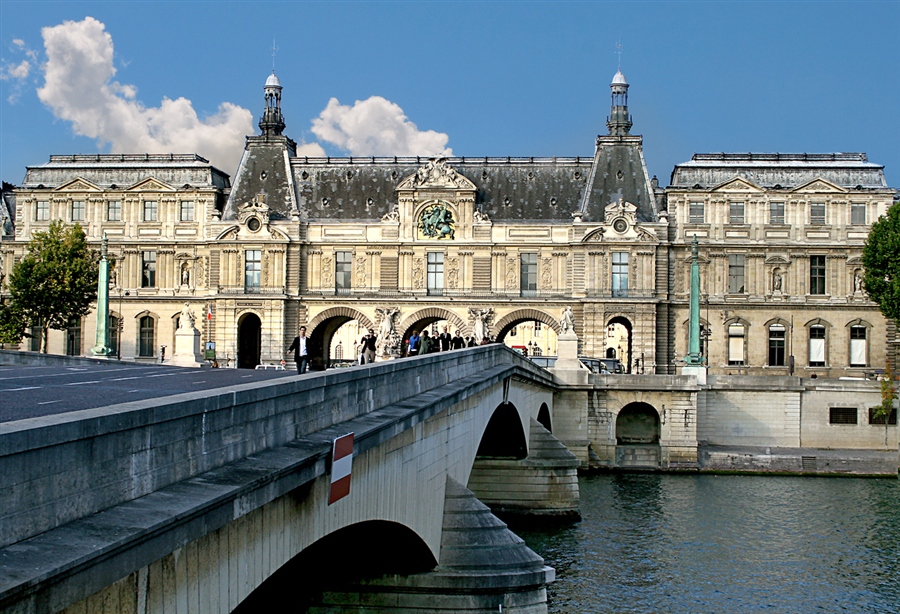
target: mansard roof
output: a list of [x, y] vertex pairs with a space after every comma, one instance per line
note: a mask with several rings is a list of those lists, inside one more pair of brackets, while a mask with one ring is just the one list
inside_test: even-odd
[[796, 188], [817, 179], [823, 179], [838, 186], [849, 188], [882, 189], [887, 187], [884, 175], [884, 167], [868, 161], [865, 153], [792, 154], [776, 153], [708, 153], [693, 155], [690, 161], [675, 166], [671, 176], [670, 188], [712, 188], [736, 177], [740, 177], [764, 188]]
[[[445, 163], [472, 183], [476, 190], [475, 208], [485, 213], [495, 222], [521, 222], [541, 220], [571, 223], [573, 213], [580, 207], [592, 163], [590, 157], [552, 158], [461, 158], [444, 158]], [[390, 211], [397, 202], [396, 187], [430, 161], [427, 157], [337, 158], [291, 158], [291, 170], [300, 208], [305, 210], [309, 219], [360, 220], [379, 219]]]
[[89, 155], [52, 155], [49, 162], [43, 165], [27, 167], [26, 175], [22, 185], [22, 189], [57, 188], [78, 177], [103, 189], [121, 188], [137, 184], [149, 178], [154, 178], [169, 185], [179, 187], [187, 185], [193, 188], [225, 189], [230, 187], [229, 176], [213, 166], [205, 159], [195, 154], [93, 154]]
[[[445, 163], [475, 186], [475, 207], [496, 223], [537, 222], [572, 223], [573, 213], [580, 212], [585, 221], [601, 221], [605, 219], [605, 206], [622, 199], [638, 205], [638, 221], [655, 221], [655, 216], [649, 184], [640, 150], [632, 146], [613, 146], [602, 150], [594, 157], [577, 157], [527, 158], [523, 157], [445, 158]], [[397, 199], [396, 190], [403, 180], [415, 174], [430, 158], [412, 157], [353, 158], [291, 158], [291, 172], [300, 208], [306, 212], [308, 219], [359, 220], [379, 219], [393, 209]]]

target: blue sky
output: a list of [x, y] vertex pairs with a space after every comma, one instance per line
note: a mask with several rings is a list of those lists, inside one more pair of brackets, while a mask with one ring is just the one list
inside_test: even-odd
[[0, 5], [0, 178], [20, 184], [27, 165], [44, 164], [50, 154], [138, 151], [198, 152], [233, 174], [245, 133], [254, 130], [263, 106], [262, 85], [272, 68], [272, 37], [277, 44], [276, 71], [282, 83], [288, 134], [313, 153], [368, 155], [452, 153], [467, 156], [590, 156], [596, 134], [606, 132], [610, 81], [617, 68], [616, 43], [622, 41], [621, 67], [631, 86], [629, 100], [636, 134], [642, 134], [649, 169], [666, 186], [673, 166], [697, 152], [808, 152], [865, 151], [871, 161], [885, 165], [889, 185], [900, 188], [900, 1], [875, 2], [20, 2], [1, 0]]

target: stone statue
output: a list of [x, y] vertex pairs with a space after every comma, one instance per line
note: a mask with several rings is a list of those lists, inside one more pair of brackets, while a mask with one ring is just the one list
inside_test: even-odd
[[376, 351], [379, 356], [388, 356], [399, 357], [401, 346], [401, 339], [395, 329], [395, 323], [394, 318], [399, 312], [399, 308], [376, 308], [375, 313], [381, 316], [378, 333], [376, 340]]
[[394, 325], [394, 317], [400, 310], [396, 308], [386, 308], [382, 309], [376, 309], [376, 313], [380, 313], [382, 316], [381, 322], [379, 328], [379, 337], [384, 338], [388, 338], [395, 332]]
[[188, 285], [190, 280], [189, 266], [188, 266], [187, 262], [183, 262], [181, 266], [181, 285]]
[[[117, 278], [117, 268], [114, 260], [110, 262], [109, 273], [109, 285], [113, 287], [118, 287]], [[0, 267], [0, 274], [2, 274], [2, 267]]]
[[561, 334], [570, 333], [568, 332], [575, 333], [574, 324], [574, 315], [572, 311], [571, 306], [567, 306], [564, 311], [560, 320]]
[[773, 292], [782, 292], [782, 286], [783, 280], [782, 275], [778, 269], [773, 272]]
[[195, 316], [190, 308], [189, 303], [185, 302], [180, 316], [179, 325], [179, 329], [185, 329], [189, 330], [195, 328]]
[[856, 270], [854, 274], [854, 281], [853, 279], [854, 287], [854, 293], [861, 293], [863, 290], [863, 279], [862, 274], [860, 270]]
[[487, 338], [487, 333], [488, 321], [493, 314], [493, 309], [471, 309], [470, 307], [469, 312], [474, 321], [473, 331], [474, 330], [475, 343], [479, 345]]

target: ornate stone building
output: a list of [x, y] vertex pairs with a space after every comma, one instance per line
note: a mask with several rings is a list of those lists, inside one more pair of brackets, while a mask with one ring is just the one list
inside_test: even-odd
[[[250, 136], [234, 180], [195, 155], [53, 156], [48, 164], [28, 168], [24, 184], [15, 190], [15, 236], [3, 242], [4, 267], [9, 270], [34, 230], [44, 229], [52, 218], [80, 222], [97, 245], [106, 232], [116, 261], [110, 312], [122, 326], [120, 350], [124, 359], [156, 359], [163, 344], [171, 346], [182, 305], [187, 300], [203, 322], [203, 341], [215, 341], [218, 356], [246, 367], [278, 361], [300, 325], [308, 327], [314, 356], [326, 363], [336, 330], [349, 321], [380, 330], [380, 354], [397, 357], [412, 332], [443, 320], [463, 335], [504, 340], [520, 324], [531, 323], [533, 333], [556, 331], [566, 305], [573, 308], [584, 355], [617, 357], [635, 372], [673, 373], [685, 352], [689, 242], [697, 234], [703, 256], [705, 344], [713, 372], [783, 373], [794, 354], [798, 367], [835, 376], [883, 366], [889, 340], [896, 336], [855, 282], [867, 228], [893, 201], [881, 168], [859, 154], [799, 155], [699, 155], [674, 170], [670, 188], [662, 190], [646, 170], [640, 136], [632, 135], [625, 78], [620, 71], [612, 80], [608, 133], [597, 137], [592, 158], [309, 158], [296, 156], [296, 144], [284, 134], [280, 83], [273, 73], [267, 81], [260, 136]], [[64, 335], [51, 333], [50, 351], [83, 354], [92, 344], [94, 325], [89, 316]]]

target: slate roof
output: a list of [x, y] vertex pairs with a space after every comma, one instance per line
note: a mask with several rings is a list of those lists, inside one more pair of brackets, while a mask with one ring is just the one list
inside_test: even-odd
[[846, 188], [882, 189], [887, 187], [882, 166], [868, 161], [865, 153], [792, 154], [774, 153], [708, 153], [693, 155], [690, 161], [675, 166], [671, 176], [671, 187], [692, 188], [698, 185], [702, 188], [711, 188], [739, 176], [764, 188], [793, 188], [819, 178]]
[[[592, 158], [464, 158], [446, 158], [446, 163], [475, 184], [477, 189], [475, 207], [486, 214], [495, 222], [572, 221], [572, 214], [580, 205], [592, 163]], [[428, 162], [429, 158], [404, 157], [383, 158], [291, 158], [291, 169], [300, 207], [305, 209], [310, 220], [368, 220], [379, 219], [391, 210], [397, 201], [395, 186]]]
[[230, 187], [229, 176], [211, 165], [208, 160], [194, 154], [93, 154], [89, 155], [52, 155], [49, 162], [43, 165], [27, 167], [25, 178], [21, 187], [25, 189], [55, 188], [79, 177], [103, 188], [110, 189], [114, 185], [118, 188], [125, 188], [151, 176], [176, 188], [188, 185], [194, 188], [210, 188], [225, 189]]
[[[487, 214], [494, 223], [571, 223], [574, 211], [581, 210], [586, 221], [603, 221], [605, 206], [619, 198], [638, 204], [638, 216], [641, 221], [655, 221], [653, 201], [640, 150], [632, 145], [615, 145], [598, 151], [596, 168], [592, 157], [516, 158], [447, 158], [446, 163], [477, 186], [475, 208]], [[306, 211], [309, 220], [367, 221], [379, 219], [391, 210], [397, 201], [395, 189], [400, 182], [428, 162], [428, 158], [405, 157], [391, 158], [304, 158], [291, 158], [291, 170], [300, 208]]]

